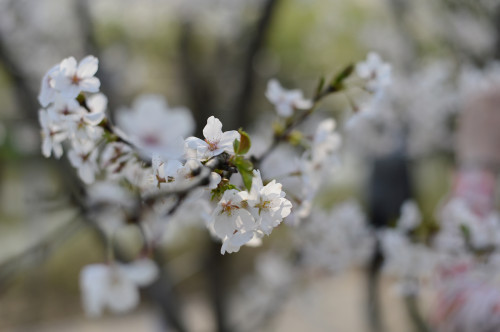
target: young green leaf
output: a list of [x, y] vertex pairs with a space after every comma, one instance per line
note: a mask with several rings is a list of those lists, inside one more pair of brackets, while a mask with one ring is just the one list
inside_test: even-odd
[[241, 139], [240, 139], [238, 148], [237, 153], [242, 155], [247, 153], [249, 150], [251, 146], [251, 141], [249, 135], [244, 131], [241, 128], [237, 131], [240, 133]]
[[344, 81], [353, 73], [354, 69], [355, 68], [353, 64], [350, 64], [337, 74], [331, 82], [329, 87], [335, 91], [338, 91], [342, 89]]
[[238, 156], [234, 158], [232, 162], [237, 169], [241, 176], [246, 189], [249, 191], [251, 188], [253, 177], [253, 164], [248, 160], [247, 160], [240, 156]]

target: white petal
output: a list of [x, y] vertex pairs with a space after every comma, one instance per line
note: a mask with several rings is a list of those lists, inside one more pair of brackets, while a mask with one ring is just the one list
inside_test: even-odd
[[125, 276], [139, 286], [146, 286], [152, 283], [158, 278], [159, 272], [158, 266], [150, 259], [144, 258], [145, 259], [140, 259], [128, 264], [120, 266]]
[[91, 92], [98, 92], [100, 87], [100, 82], [98, 78], [94, 77], [89, 77], [91, 78], [86, 78], [81, 80], [78, 85], [81, 89], [82, 91]]
[[103, 310], [105, 299], [104, 299], [106, 292], [106, 283], [109, 273], [109, 267], [103, 264], [92, 264], [94, 265], [89, 265], [83, 268], [80, 273], [80, 287], [82, 295], [82, 299], [84, 310], [87, 316], [94, 317], [100, 316]]
[[228, 131], [223, 133], [218, 144], [220, 148], [223, 148], [226, 152], [233, 153], [234, 153], [234, 149], [233, 144], [234, 140], [238, 139], [239, 140], [241, 139], [241, 135], [236, 131], [232, 130], [233, 131]]
[[98, 125], [104, 119], [105, 115], [105, 114], [101, 112], [102, 113], [93, 113], [85, 114], [84, 118], [86, 123], [87, 123], [94, 126]]
[[66, 75], [64, 76], [71, 77], [76, 73], [77, 65], [76, 59], [73, 57], [69, 57], [65, 59], [60, 63], [60, 71]]
[[107, 97], [103, 94], [102, 93], [98, 93], [89, 97], [87, 100], [87, 105], [93, 113], [100, 113], [105, 111], [107, 107], [108, 101]]
[[112, 278], [108, 284], [108, 287], [106, 293], [106, 303], [110, 310], [115, 313], [124, 313], [131, 310], [137, 306], [139, 302], [139, 292], [136, 285], [132, 281], [122, 274], [115, 271], [116, 275], [111, 277]]
[[97, 71], [98, 69], [98, 59], [95, 57], [90, 55], [81, 60], [78, 66], [77, 75], [80, 78], [92, 77]]
[[208, 141], [213, 142], [218, 142], [220, 139], [222, 135], [222, 125], [221, 121], [213, 116], [212, 116], [207, 119], [207, 125], [204, 127], [203, 132], [204, 136]]
[[250, 231], [251, 232], [238, 232], [226, 239], [225, 239], [221, 248], [221, 254], [224, 254], [226, 252], [230, 253], [237, 252], [239, 251], [240, 247], [250, 241], [251, 241], [254, 236], [254, 233]]

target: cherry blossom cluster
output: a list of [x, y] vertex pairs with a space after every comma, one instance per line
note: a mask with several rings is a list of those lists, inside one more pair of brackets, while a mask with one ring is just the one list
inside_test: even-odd
[[[338, 164], [341, 141], [334, 118], [314, 119], [311, 115], [321, 99], [330, 94], [347, 90], [350, 77], [356, 73], [371, 94], [379, 93], [390, 81], [390, 66], [371, 53], [366, 62], [346, 67], [328, 83], [322, 78], [313, 99], [306, 98], [301, 90], [286, 90], [275, 78], [269, 81], [265, 97], [274, 105], [277, 114], [272, 142], [254, 147], [249, 135], [241, 129], [224, 131], [222, 122], [214, 116], [208, 117], [202, 138], [192, 136], [195, 128], [194, 119], [188, 108], [170, 106], [161, 95], [140, 95], [130, 106], [116, 110], [114, 124], [107, 115], [107, 98], [99, 92], [100, 82], [95, 75], [98, 69], [98, 59], [89, 55], [78, 63], [72, 56], [52, 67], [43, 77], [39, 99], [43, 108], [39, 112], [43, 156], [60, 158], [66, 149], [68, 159], [86, 188], [84, 206], [87, 216], [108, 237], [107, 263], [89, 265], [80, 272], [85, 311], [91, 316], [99, 316], [105, 308], [117, 313], [127, 311], [135, 307], [139, 301], [138, 288], [151, 284], [159, 276], [158, 267], [148, 257], [154, 247], [169, 243], [177, 230], [193, 222], [177, 223], [187, 216], [207, 228], [212, 236], [222, 243], [221, 253], [235, 253], [244, 245], [256, 246], [286, 219], [290, 225], [297, 225], [311, 214], [315, 198]], [[323, 237], [331, 235], [341, 241], [333, 245], [326, 238], [321, 241], [327, 247], [313, 246], [307, 252], [331, 250], [338, 253], [341, 247], [364, 237], [369, 233], [362, 218], [356, 216], [356, 208], [346, 206], [331, 216], [313, 218], [346, 220], [337, 227], [311, 222], [309, 233], [322, 228]], [[137, 225], [143, 237], [143, 248], [134, 262], [122, 262], [114, 257], [114, 235], [127, 224]], [[311, 135], [300, 126], [311, 118], [315, 123]], [[346, 221], [352, 216], [358, 221], [354, 225]]]

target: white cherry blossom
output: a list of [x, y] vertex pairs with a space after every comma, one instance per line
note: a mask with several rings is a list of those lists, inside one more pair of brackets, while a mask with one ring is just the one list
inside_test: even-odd
[[99, 79], [94, 76], [98, 69], [98, 59], [95, 57], [90, 55], [82, 59], [79, 64], [74, 57], [65, 58], [59, 65], [59, 72], [54, 78], [54, 88], [60, 92], [65, 98], [70, 99], [76, 98], [81, 91], [94, 93], [99, 91], [100, 85]]
[[272, 229], [280, 224], [282, 220], [290, 214], [292, 205], [290, 201], [284, 198], [286, 193], [282, 189], [282, 185], [273, 180], [265, 186], [263, 185], [261, 176], [259, 170], [254, 170], [253, 173], [254, 174], [251, 189], [247, 201], [250, 211], [257, 222], [261, 231], [268, 235], [272, 232]]
[[253, 239], [253, 231], [256, 230], [257, 224], [251, 213], [246, 209], [248, 194], [247, 192], [240, 192], [234, 189], [226, 191], [213, 212], [210, 224], [215, 234], [223, 241], [223, 245], [221, 249], [221, 253], [230, 252], [237, 252], [240, 246]]
[[367, 80], [365, 87], [367, 90], [376, 94], [380, 93], [382, 90], [384, 88], [391, 84], [391, 65], [384, 62], [378, 54], [371, 51], [367, 56], [366, 61], [358, 63], [356, 66], [356, 72], [359, 77]]
[[112, 313], [124, 313], [131, 310], [137, 306], [140, 298], [138, 288], [149, 285], [157, 278], [159, 273], [158, 268], [153, 261], [146, 259], [141, 259], [128, 264], [124, 264], [114, 263], [110, 265], [102, 264], [95, 264], [89, 265], [83, 268], [80, 274], [80, 286], [83, 297], [83, 306], [86, 314], [91, 317], [99, 317], [107, 307]]
[[158, 95], [142, 95], [135, 100], [131, 109], [122, 109], [117, 114], [117, 126], [122, 131], [122, 135], [140, 149], [143, 155], [151, 157], [154, 152], [166, 159], [173, 158], [180, 158], [184, 152], [184, 137], [192, 133], [194, 129], [194, 120], [189, 110], [182, 107], [170, 108], [164, 98]]
[[39, 122], [41, 127], [42, 145], [42, 153], [46, 158], [50, 157], [53, 151], [55, 158], [60, 158], [63, 153], [62, 143], [68, 136], [66, 131], [64, 127], [59, 124], [55, 123], [49, 116], [48, 111], [41, 109], [43, 110], [39, 110]]
[[47, 107], [50, 103], [54, 102], [59, 92], [54, 88], [55, 83], [54, 78], [59, 74], [60, 68], [59, 63], [50, 69], [44, 76], [42, 79], [40, 91], [38, 98], [39, 103], [44, 107]]
[[76, 168], [79, 176], [84, 183], [89, 184], [94, 182], [96, 173], [98, 172], [97, 159], [98, 155], [98, 151], [92, 142], [88, 141], [81, 143], [73, 144], [72, 149], [68, 153], [68, 157], [72, 166]]
[[129, 162], [133, 157], [133, 151], [131, 147], [123, 143], [119, 142], [114, 142], [106, 145], [100, 156], [100, 166], [106, 173], [111, 179], [118, 178], [123, 176], [123, 171]]
[[192, 151], [196, 151], [196, 158], [199, 160], [206, 160], [225, 152], [232, 154], [234, 154], [233, 141], [240, 138], [240, 134], [236, 131], [232, 130], [226, 132], [222, 132], [222, 125], [221, 121], [213, 116], [208, 118], [207, 123], [203, 130], [204, 140], [194, 137], [190, 137], [186, 139], [187, 148]]
[[292, 116], [295, 109], [308, 109], [313, 106], [313, 102], [310, 100], [303, 97], [302, 91], [298, 90], [290, 90], [284, 89], [276, 79], [271, 79], [268, 83], [266, 92], [266, 96], [271, 103], [275, 105], [278, 115], [286, 118]]

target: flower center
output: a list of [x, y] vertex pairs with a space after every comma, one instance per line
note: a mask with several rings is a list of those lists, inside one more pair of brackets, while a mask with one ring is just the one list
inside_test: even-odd
[[260, 215], [262, 211], [262, 210], [266, 210], [270, 208], [271, 201], [270, 200], [264, 201], [261, 199], [260, 203], [256, 204], [255, 207], [259, 209], [258, 214]]
[[78, 85], [81, 80], [81, 78], [79, 78], [76, 74], [72, 76], [71, 79], [71, 84], [76, 85]]
[[159, 145], [160, 141], [158, 137], [154, 135], [146, 135], [141, 138], [142, 142], [146, 145], [152, 146], [156, 146]]
[[230, 200], [225, 203], [221, 203], [222, 211], [220, 212], [221, 214], [224, 213], [228, 214], [229, 216], [231, 215], [233, 210], [237, 209], [241, 208], [240, 207], [234, 204], [233, 205], [231, 200]]
[[206, 138], [205, 141], [208, 145], [208, 150], [210, 151], [214, 151], [218, 149], [218, 142], [214, 142], [208, 141]]

